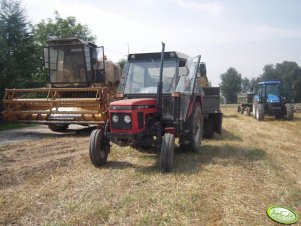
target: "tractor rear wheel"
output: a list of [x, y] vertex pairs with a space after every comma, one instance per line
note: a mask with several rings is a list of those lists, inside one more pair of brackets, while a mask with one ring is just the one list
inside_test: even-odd
[[195, 152], [199, 152], [200, 150], [201, 140], [202, 136], [203, 122], [202, 113], [200, 105], [197, 102], [194, 106], [194, 107], [193, 111], [188, 120], [185, 122], [183, 131], [180, 137], [180, 145], [181, 149], [186, 150], [190, 150]]
[[264, 119], [264, 113], [265, 115], [264, 109], [264, 105], [262, 104], [257, 104], [256, 115], [256, 119], [259, 121], [263, 121]]
[[290, 121], [291, 120], [293, 119], [294, 115], [294, 105], [290, 103], [286, 103], [285, 105], [286, 111], [285, 119]]
[[52, 124], [48, 125], [48, 127], [51, 131], [58, 132], [65, 132], [67, 130], [68, 126], [69, 125], [61, 124]]
[[90, 159], [94, 166], [99, 167], [97, 166], [101, 166], [105, 164], [107, 160], [108, 154], [110, 150], [110, 145], [108, 139], [106, 138], [102, 129], [96, 129], [94, 130], [93, 130], [90, 136], [89, 153]]
[[159, 162], [159, 167], [162, 172], [171, 172], [173, 168], [174, 151], [174, 147], [175, 139], [174, 134], [169, 133], [165, 133], [162, 141], [160, 157]]

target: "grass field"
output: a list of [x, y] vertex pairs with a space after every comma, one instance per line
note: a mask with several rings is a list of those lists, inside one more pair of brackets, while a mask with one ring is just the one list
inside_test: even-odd
[[194, 225], [278, 225], [267, 217], [265, 211], [270, 205], [286, 205], [301, 214], [301, 114], [297, 113], [293, 121], [275, 120], [269, 117], [263, 122], [258, 122], [249, 116], [237, 114], [235, 106], [224, 108], [223, 136], [216, 135], [213, 140], [202, 140], [202, 153], [183, 153], [176, 147], [174, 172], [167, 174], [161, 173], [157, 168], [157, 156], [151, 153], [143, 153], [130, 148], [113, 145], [107, 164], [102, 168], [95, 168], [90, 162], [88, 155], [88, 134], [65, 135], [21, 143], [0, 148], [0, 224], [33, 225]]

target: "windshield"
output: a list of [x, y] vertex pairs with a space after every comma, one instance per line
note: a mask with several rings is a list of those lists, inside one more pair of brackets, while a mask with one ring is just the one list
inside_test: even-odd
[[[125, 84], [124, 93], [126, 94], [149, 93], [157, 93], [157, 87], [159, 79], [160, 69], [160, 59], [152, 60], [152, 59], [148, 61], [134, 61], [129, 63], [128, 74], [127, 79]], [[171, 60], [165, 60], [163, 66], [163, 93], [171, 93], [175, 91], [176, 77], [177, 62], [176, 58]]]
[[266, 94], [269, 95], [273, 95], [280, 96], [280, 88], [279, 84], [269, 84], [271, 85], [266, 85]]
[[190, 58], [187, 60], [186, 67], [186, 73], [182, 74], [177, 87], [176, 90], [177, 92], [186, 93], [192, 93], [193, 86], [194, 84], [197, 67], [199, 60], [196, 56], [195, 58]]
[[[45, 62], [49, 65], [50, 73], [50, 83], [69, 83], [82, 82], [86, 82], [86, 72], [84, 62], [83, 51], [82, 46], [62, 46], [58, 47], [49, 47], [49, 58], [48, 57], [48, 51], [46, 51], [45, 56]], [[88, 70], [91, 70], [91, 64], [88, 65]], [[86, 48], [84, 52], [89, 51], [88, 47], [86, 51]], [[85, 60], [87, 60], [89, 63], [91, 58]], [[85, 54], [90, 57], [89, 53]], [[49, 63], [48, 60], [49, 59]]]

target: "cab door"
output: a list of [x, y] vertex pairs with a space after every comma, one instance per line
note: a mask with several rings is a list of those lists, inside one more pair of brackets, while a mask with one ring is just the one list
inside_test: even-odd
[[181, 93], [180, 100], [180, 120], [186, 121], [184, 120], [186, 120], [190, 102], [191, 102], [193, 97], [194, 97], [193, 92], [196, 84], [196, 79], [199, 68], [200, 60], [201, 56], [199, 54], [198, 56], [191, 58], [188, 59], [186, 63], [186, 73], [182, 75], [181, 75], [180, 79], [176, 88], [176, 92], [177, 92]]

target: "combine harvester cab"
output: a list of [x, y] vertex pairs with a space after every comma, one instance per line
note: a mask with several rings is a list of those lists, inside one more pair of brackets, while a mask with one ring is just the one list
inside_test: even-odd
[[114, 99], [121, 75], [119, 67], [115, 64], [105, 60], [104, 51], [104, 47], [98, 47], [92, 43], [83, 41], [75, 38], [70, 39], [50, 40], [47, 42], [48, 46], [44, 48], [45, 66], [48, 70], [48, 79], [49, 83], [45, 88], [22, 89], [6, 89], [3, 101], [5, 109], [3, 116], [6, 121], [11, 121], [27, 123], [38, 123], [47, 124], [51, 130], [63, 132], [67, 129], [69, 124], [79, 124], [84, 125], [99, 124], [107, 120], [109, 102]]

